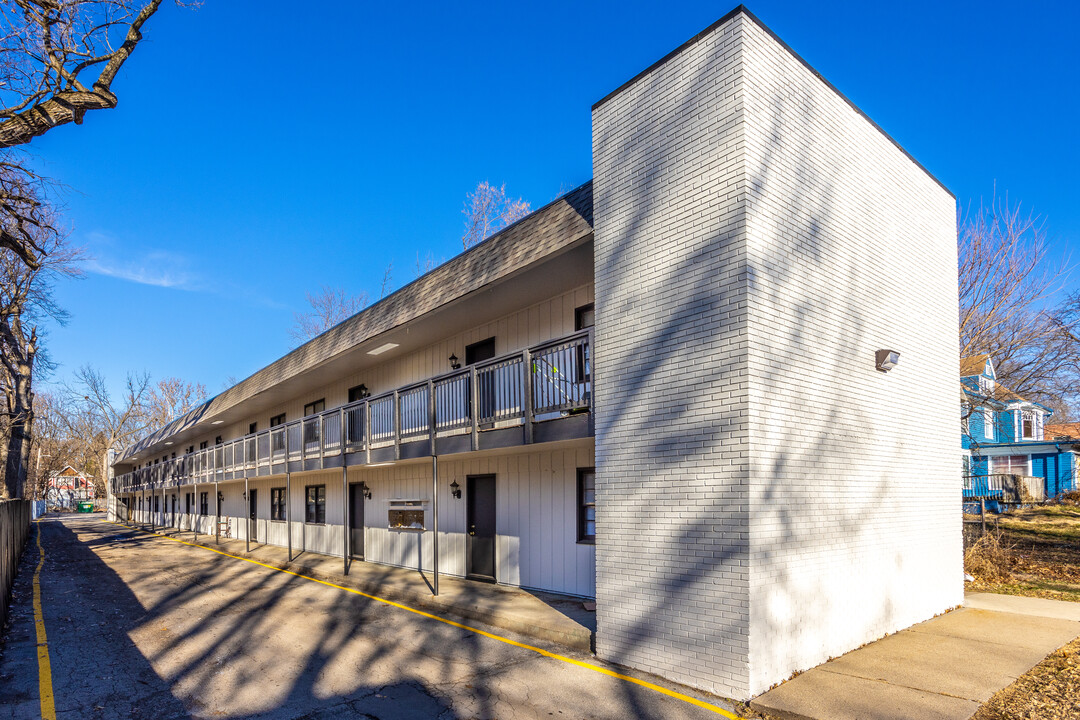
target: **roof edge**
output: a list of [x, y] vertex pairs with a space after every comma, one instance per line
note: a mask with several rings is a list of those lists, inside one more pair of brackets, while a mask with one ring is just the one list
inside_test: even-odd
[[865, 119], [955, 201], [956, 195], [938, 178], [913, 156], [894, 138], [815, 68], [745, 6], [740, 4], [716, 21], [641, 71], [593, 104], [591, 108], [594, 111], [616, 95], [713, 31], [736, 16], [742, 14], [756, 24], [854, 110]]

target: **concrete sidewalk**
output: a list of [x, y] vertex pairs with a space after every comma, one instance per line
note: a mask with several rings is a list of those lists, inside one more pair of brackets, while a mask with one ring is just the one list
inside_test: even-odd
[[909, 628], [809, 670], [752, 701], [750, 707], [778, 718], [805, 720], [966, 720], [996, 692], [1006, 687], [1054, 651], [1080, 635], [1080, 604], [1040, 599], [987, 594], [967, 595], [965, 607]]
[[454, 616], [464, 621], [476, 621], [538, 639], [590, 652], [595, 631], [595, 612], [585, 610], [583, 600], [566, 596], [440, 575], [438, 596], [433, 595], [431, 573], [354, 560], [349, 562], [349, 573], [345, 576], [343, 558], [310, 552], [295, 553], [290, 563], [287, 549], [278, 546], [253, 544], [250, 552], [246, 552], [244, 540], [222, 539], [216, 544], [213, 536], [200, 534], [197, 539], [191, 531], [155, 527], [156, 534], [174, 538], [336, 584], [437, 614]]

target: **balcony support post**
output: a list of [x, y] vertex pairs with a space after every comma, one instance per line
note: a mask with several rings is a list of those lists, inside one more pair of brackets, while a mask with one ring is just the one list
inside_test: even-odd
[[523, 367], [522, 391], [523, 395], [522, 401], [524, 440], [525, 444], [533, 444], [533, 400], [532, 377], [532, 355], [527, 347], [522, 353]]
[[221, 510], [221, 504], [219, 486], [218, 482], [215, 478], [214, 487], [215, 509], [215, 543], [220, 545], [220, 532]]
[[342, 469], [343, 507], [343, 574], [348, 576], [349, 564], [349, 514], [350, 510], [348, 492], [348, 486], [347, 469], [343, 462]]
[[293, 558], [292, 549], [291, 496], [291, 474], [288, 467], [288, 434], [286, 430], [284, 437], [285, 461], [286, 492], [285, 511], [285, 515], [287, 531], [287, 544], [288, 552], [287, 557], [290, 564]]
[[478, 417], [479, 407], [478, 396], [477, 375], [475, 366], [470, 366], [469, 372], [470, 412], [471, 419], [471, 447], [472, 451], [479, 451], [478, 434]]
[[439, 591], [439, 526], [438, 522], [439, 518], [438, 505], [438, 457], [433, 452], [432, 457], [432, 504], [433, 526], [433, 594], [438, 597]]
[[193, 542], [198, 543], [198, 530], [200, 514], [200, 510], [197, 480], [193, 485], [192, 498], [193, 496], [193, 516], [192, 527], [194, 535]]
[[394, 440], [394, 455], [395, 461], [400, 460], [400, 438], [401, 430], [400, 413], [399, 392], [395, 389], [393, 393], [392, 431]]
[[363, 404], [363, 408], [364, 426], [363, 430], [365, 457], [364, 464], [370, 464], [371, 460], [370, 454], [371, 436], [370, 427], [371, 429], [370, 404], [366, 399]]
[[432, 380], [428, 380], [427, 384], [428, 392], [428, 412], [429, 432], [430, 454], [435, 457], [436, 451], [436, 410], [434, 390], [434, 384]]
[[245, 538], [246, 552], [250, 553], [250, 542], [251, 526], [250, 507], [249, 482], [245, 473], [244, 484], [245, 515], [247, 516], [247, 520], [245, 530]]

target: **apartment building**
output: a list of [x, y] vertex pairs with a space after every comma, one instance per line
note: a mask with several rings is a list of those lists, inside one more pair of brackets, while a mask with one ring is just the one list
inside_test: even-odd
[[597, 599], [597, 655], [730, 697], [748, 699], [797, 671], [960, 604], [962, 595], [960, 523], [961, 462], [955, 408], [925, 400], [955, 393], [957, 305], [955, 199], [937, 180], [741, 5], [593, 106], [593, 179], [311, 341], [117, 455], [110, 508], [119, 517], [412, 568], [431, 569], [437, 548], [439, 572]]

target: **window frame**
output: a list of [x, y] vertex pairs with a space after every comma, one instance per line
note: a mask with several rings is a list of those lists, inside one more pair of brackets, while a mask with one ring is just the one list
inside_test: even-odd
[[[584, 330], [595, 326], [595, 303], [588, 303], [575, 309], [575, 330], [578, 331]], [[592, 312], [592, 322], [587, 325], [584, 324], [584, 319], [587, 313]]]
[[319, 414], [326, 410], [325, 398], [321, 398], [321, 399], [305, 404], [303, 412], [303, 417], [306, 417]]
[[287, 518], [286, 499], [286, 487], [270, 488], [270, 502], [271, 506], [270, 513], [270, 520], [274, 522], [285, 522]]
[[277, 415], [271, 417], [269, 423], [270, 428], [281, 426], [286, 424], [286, 413], [283, 412]]
[[200, 493], [199, 502], [199, 514], [204, 517], [208, 516], [209, 504], [208, 500], [209, 498], [209, 491], [204, 491]]
[[[596, 509], [595, 494], [596, 490], [595, 477], [595, 467], [577, 468], [577, 501], [576, 505], [577, 519], [577, 543], [595, 545], [596, 537], [595, 531], [596, 515]], [[592, 475], [592, 488], [593, 498], [591, 503], [585, 502], [585, 477]], [[593, 525], [593, 532], [590, 536], [586, 531], [586, 524], [591, 521]], [[592, 511], [592, 519], [587, 518], [587, 511], [590, 507]]]
[[995, 424], [996, 426], [995, 414], [993, 410], [989, 408], [983, 408], [983, 434], [985, 439], [996, 440]]
[[[326, 525], [326, 520], [325, 516], [326, 508], [326, 484], [305, 485], [305, 524], [314, 525]], [[315, 491], [314, 496], [314, 500], [310, 499], [313, 490]]]

